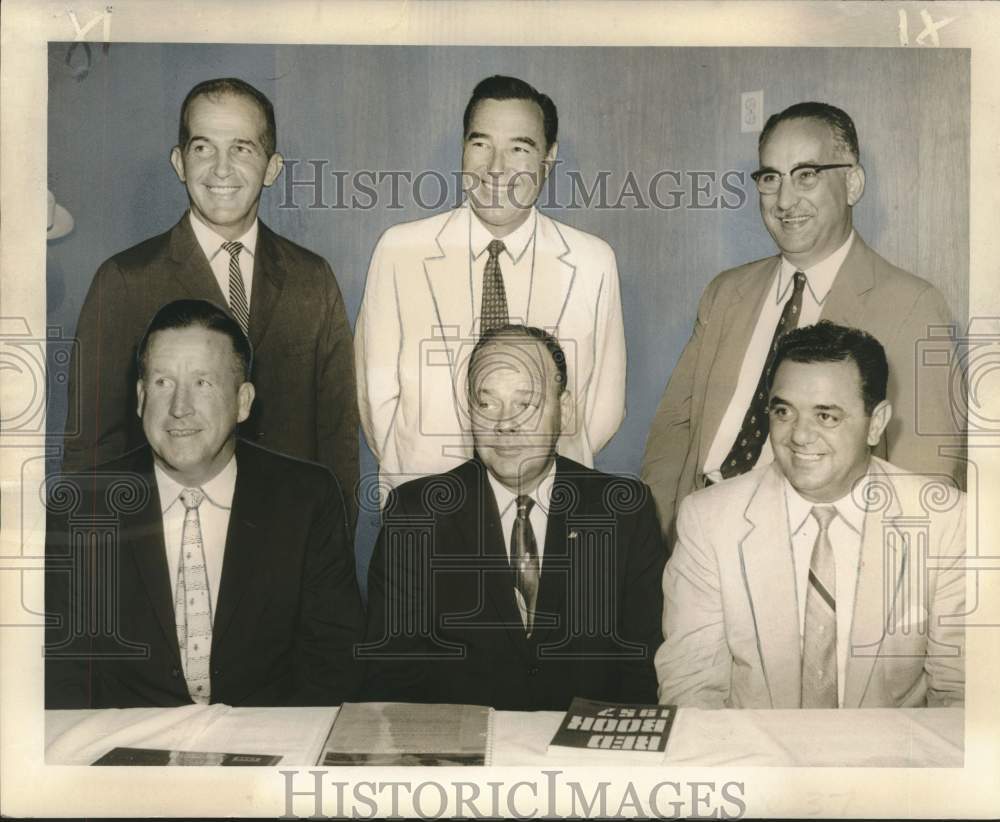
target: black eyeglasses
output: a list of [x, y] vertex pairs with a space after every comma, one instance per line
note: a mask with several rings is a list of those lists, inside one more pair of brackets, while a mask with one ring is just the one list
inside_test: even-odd
[[[787, 174], [790, 178], [795, 189], [799, 191], [808, 191], [816, 186], [821, 172], [828, 170], [854, 167], [853, 163], [845, 164], [805, 164], [796, 166]], [[778, 191], [784, 174], [773, 169], [760, 169], [750, 175], [755, 182], [760, 194], [772, 194]]]

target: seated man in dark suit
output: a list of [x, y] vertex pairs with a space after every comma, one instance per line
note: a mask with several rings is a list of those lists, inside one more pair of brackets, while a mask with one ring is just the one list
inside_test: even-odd
[[279, 455], [235, 438], [236, 425], [249, 415], [254, 396], [251, 345], [234, 319], [216, 305], [200, 300], [177, 300], [158, 310], [138, 346], [138, 412], [149, 444], [87, 473], [57, 477], [49, 485], [46, 600], [49, 621], [46, 645], [46, 705], [51, 708], [87, 708], [165, 706], [212, 702], [236, 705], [335, 705], [355, 696], [362, 676], [351, 651], [363, 634], [363, 616], [341, 487], [328, 468]]
[[368, 660], [367, 699], [483, 704], [510, 710], [563, 710], [575, 696], [614, 701], [655, 702], [656, 686], [652, 657], [660, 641], [661, 575], [667, 557], [650, 493], [639, 481], [602, 474], [555, 454], [562, 425], [575, 406], [566, 385], [566, 361], [558, 342], [540, 329], [507, 325], [483, 334], [470, 357], [468, 387], [475, 457], [449, 472], [408, 482], [391, 492], [369, 572], [368, 642], [358, 653]]

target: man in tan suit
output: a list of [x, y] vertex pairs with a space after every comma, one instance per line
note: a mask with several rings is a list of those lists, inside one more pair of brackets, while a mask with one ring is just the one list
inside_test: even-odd
[[879, 339], [885, 348], [891, 368], [888, 396], [896, 412], [875, 452], [909, 470], [950, 476], [964, 488], [964, 465], [954, 454], [954, 446], [962, 444], [958, 426], [951, 410], [947, 368], [918, 367], [918, 342], [953, 322], [943, 297], [931, 284], [890, 264], [865, 244], [852, 226], [852, 210], [863, 194], [865, 181], [854, 123], [844, 111], [825, 103], [796, 103], [768, 120], [759, 140], [760, 168], [753, 176], [759, 188], [761, 217], [782, 254], [725, 271], [711, 282], [701, 298], [694, 330], [670, 379], [649, 431], [642, 467], [642, 478], [655, 493], [662, 527], [670, 532], [679, 502], [693, 491], [772, 461], [767, 439], [766, 395], [760, 390], [778, 331], [826, 319], [864, 329]]
[[883, 347], [865, 332], [824, 322], [786, 333], [778, 347], [768, 396], [773, 463], [688, 496], [679, 506], [677, 544], [664, 573], [664, 640], [655, 659], [662, 703], [711, 708], [838, 708], [946, 706], [964, 703], [964, 643], [965, 581], [961, 560], [965, 547], [965, 495], [940, 478], [913, 474], [869, 455], [894, 414], [886, 393], [889, 371]]

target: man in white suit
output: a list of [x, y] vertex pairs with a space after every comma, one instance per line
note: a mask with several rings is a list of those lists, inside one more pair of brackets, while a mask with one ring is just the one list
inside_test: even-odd
[[383, 492], [413, 477], [444, 472], [472, 457], [472, 447], [465, 387], [468, 358], [481, 332], [514, 322], [539, 327], [555, 335], [566, 352], [572, 408], [557, 449], [561, 454], [592, 468], [594, 455], [612, 438], [624, 416], [626, 353], [615, 252], [602, 240], [542, 215], [533, 207], [557, 154], [557, 111], [551, 99], [519, 79], [497, 75], [481, 81], [474, 90], [464, 115], [463, 178], [468, 200], [458, 209], [390, 228], [380, 239], [373, 253], [354, 339], [360, 415], [367, 442], [379, 463]]
[[655, 658], [661, 703], [711, 708], [831, 708], [944, 706], [964, 704], [964, 610], [965, 495], [945, 480], [909, 473], [870, 455], [893, 412], [886, 398], [888, 367], [883, 346], [867, 333], [825, 322], [788, 332], [779, 343], [769, 394], [770, 437], [775, 462], [692, 494], [682, 500], [678, 517], [678, 540], [664, 573], [664, 641]]

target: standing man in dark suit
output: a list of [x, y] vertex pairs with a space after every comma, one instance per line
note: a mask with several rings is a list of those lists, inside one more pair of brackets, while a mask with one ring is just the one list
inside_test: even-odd
[[69, 413], [78, 431], [66, 437], [64, 468], [72, 471], [106, 462], [143, 442], [141, 430], [131, 412], [135, 346], [157, 308], [175, 298], [201, 298], [226, 307], [249, 335], [256, 353], [253, 381], [257, 394], [252, 413], [241, 429], [241, 436], [269, 448], [326, 465], [338, 476], [354, 521], [354, 493], [358, 475], [358, 426], [351, 331], [337, 282], [326, 260], [273, 233], [256, 218], [262, 189], [278, 179], [283, 161], [277, 150], [273, 106], [266, 96], [242, 80], [229, 78], [201, 82], [189, 92], [181, 108], [178, 145], [171, 150], [170, 161], [189, 194], [190, 209], [172, 229], [112, 257], [98, 269], [82, 309], [77, 329], [80, 378], [69, 383]]
[[708, 285], [701, 299], [693, 333], [669, 381], [649, 432], [641, 474], [653, 491], [664, 530], [671, 528], [679, 502], [694, 490], [771, 462], [773, 455], [767, 440], [767, 396], [764, 382], [779, 334], [824, 319], [868, 331], [883, 343], [891, 366], [888, 396], [896, 413], [875, 453], [908, 470], [948, 476], [964, 487], [964, 464], [952, 453], [962, 438], [951, 407], [947, 368], [920, 367], [917, 343], [952, 322], [950, 311], [935, 286], [890, 264], [871, 249], [853, 229], [852, 209], [864, 192], [865, 178], [855, 125], [847, 113], [826, 103], [807, 102], [794, 105], [768, 119], [759, 139], [760, 168], [752, 175], [759, 190], [761, 215], [781, 254], [723, 272]]
[[637, 481], [603, 474], [555, 454], [563, 420], [573, 407], [563, 350], [552, 336], [534, 327], [505, 326], [486, 332], [474, 348], [469, 362], [468, 393], [476, 456], [448, 472], [407, 482], [390, 493], [369, 574], [368, 644], [358, 652], [369, 661], [365, 694], [371, 699], [482, 704], [509, 710], [565, 710], [574, 696], [616, 701], [655, 702], [656, 683], [652, 659], [660, 640], [661, 578], [666, 554], [649, 489]]
[[178, 300], [158, 311], [138, 346], [138, 413], [149, 444], [95, 470], [55, 478], [49, 489], [46, 607], [50, 619], [46, 647], [46, 705], [51, 708], [119, 708], [217, 702], [233, 705], [332, 705], [356, 697], [361, 675], [352, 650], [363, 635], [363, 616], [343, 498], [336, 478], [324, 467], [280, 455], [236, 438], [236, 426], [250, 415], [255, 392], [249, 380], [253, 350], [236, 322], [220, 308], [201, 300]]

